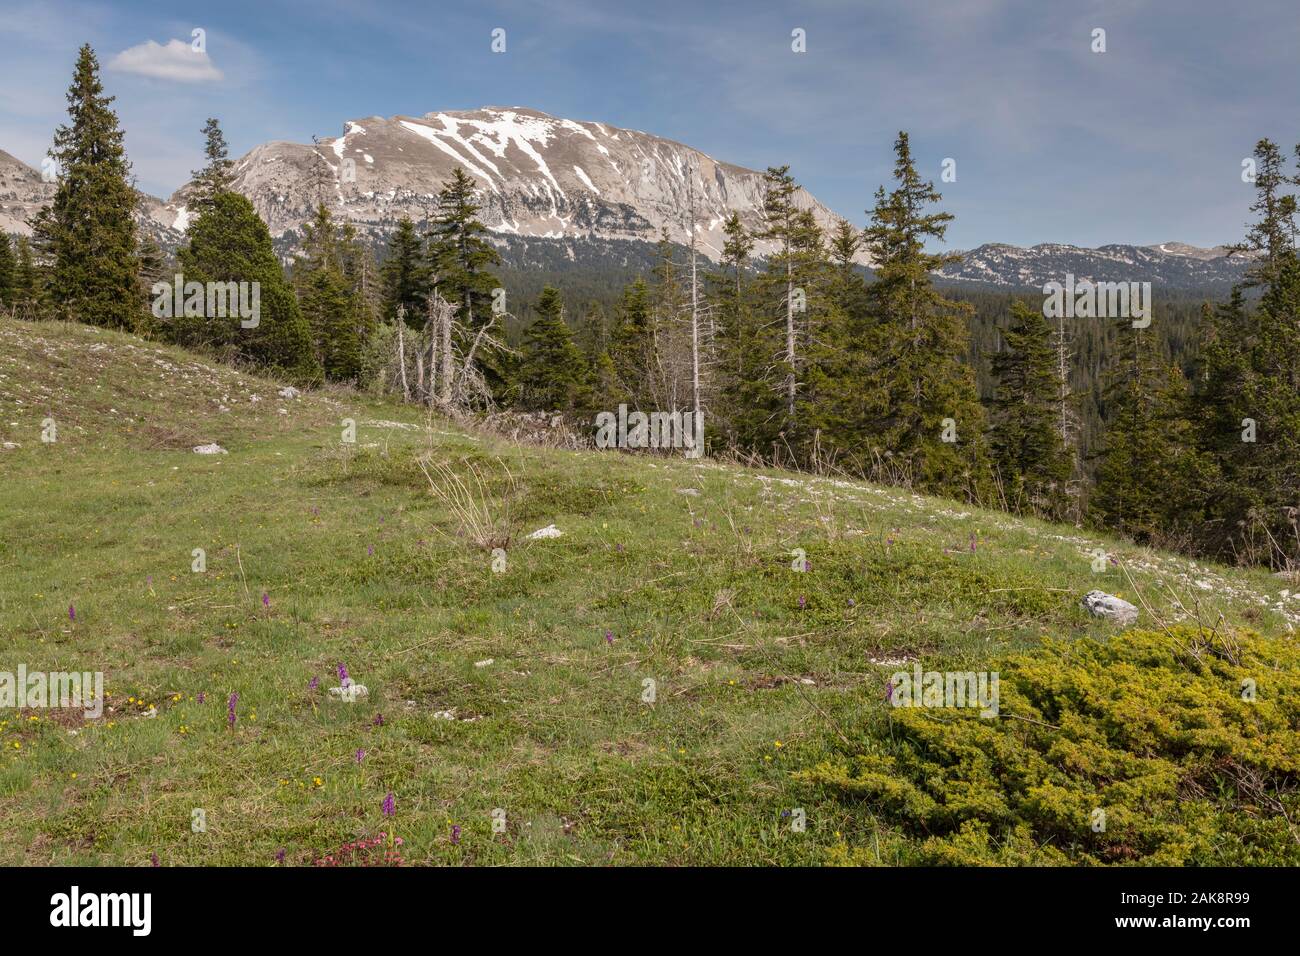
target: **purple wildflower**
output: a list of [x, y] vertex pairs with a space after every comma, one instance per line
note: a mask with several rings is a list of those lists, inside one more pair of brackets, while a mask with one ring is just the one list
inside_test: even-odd
[[855, 608], [855, 601], [853, 598], [849, 598], [847, 603], [849, 608]]
[[885, 690], [885, 700], [892, 702], [893, 691], [895, 690], [892, 678], [886, 681]]
[[160, 867], [160, 862], [156, 852], [151, 853], [151, 866], [156, 867]]
[[368, 555], [372, 557], [374, 553], [374, 549], [373, 545], [369, 545], [368, 548]]
[[395, 814], [395, 797], [393, 793], [389, 791], [384, 800], [382, 806], [383, 816], [390, 817]]
[[236, 707], [238, 702], [239, 696], [237, 692], [232, 692], [228, 700], [228, 722], [231, 728], [235, 726], [237, 718], [236, 713]]
[[363, 761], [366, 755], [365, 749], [357, 749], [355, 756], [356, 762], [360, 765]]
[[460, 825], [453, 825], [451, 829], [451, 843], [454, 845], [458, 845], [460, 841], [461, 827]]
[[384, 726], [384, 719], [382, 713], [377, 713], [372, 723], [373, 726], [381, 727]]
[[283, 864], [285, 860], [286, 851], [283, 847], [277, 851], [275, 858], [278, 863]]
[[604, 639], [607, 644], [612, 645], [614, 637], [611, 631], [607, 630], [604, 633]]
[[319, 687], [320, 681], [318, 676], [314, 676], [310, 679], [308, 687], [309, 687], [309, 691], [316, 691]]
[[972, 532], [970, 535], [970, 550], [973, 554], [977, 549], [977, 543], [976, 535]]
[[75, 613], [75, 608], [71, 603], [69, 606], [69, 616], [71, 621], [75, 622], [76, 618]]
[[346, 667], [343, 663], [340, 663], [337, 668], [338, 679], [339, 679], [341, 686], [346, 687], [351, 684], [351, 679]]
[[801, 594], [798, 599], [798, 606], [801, 610], [805, 608], [806, 604], [806, 598]]
[[269, 608], [270, 603], [269, 594], [265, 592], [262, 597], [262, 602], [265, 607]]
[[197, 696], [197, 702], [201, 705], [205, 703], [206, 695], [204, 691], [200, 691]]

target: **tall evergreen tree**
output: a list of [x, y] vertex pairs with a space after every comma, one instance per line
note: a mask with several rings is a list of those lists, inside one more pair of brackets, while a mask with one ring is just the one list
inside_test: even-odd
[[301, 252], [294, 269], [294, 277], [301, 313], [312, 333], [315, 356], [328, 380], [356, 382], [361, 370], [361, 356], [364, 331], [361, 325], [365, 312], [358, 307], [360, 292], [347, 275], [347, 264], [356, 254], [353, 234], [349, 226], [338, 228], [327, 206], [321, 203], [312, 220], [305, 224]]
[[1204, 498], [1209, 522], [1204, 544], [1212, 553], [1274, 564], [1300, 563], [1300, 551], [1296, 544], [1296, 516], [1300, 503], [1300, 257], [1297, 253], [1297, 198], [1290, 190], [1298, 180], [1286, 171], [1283, 153], [1266, 138], [1256, 145], [1256, 198], [1250, 209], [1256, 217], [1239, 249], [1255, 254], [1245, 284], [1262, 290], [1257, 307], [1249, 312], [1239, 291], [1215, 313], [1202, 344], [1204, 386], [1196, 400], [1200, 430], [1200, 447], [1211, 457], [1217, 473]]
[[1185, 415], [1188, 387], [1180, 369], [1161, 356], [1151, 329], [1133, 328], [1128, 318], [1120, 323], [1119, 359], [1105, 392], [1108, 424], [1096, 485], [1088, 506], [1095, 522], [1109, 530], [1122, 532], [1143, 543], [1171, 544], [1199, 522], [1200, 490], [1206, 476], [1204, 461], [1197, 451], [1193, 429]]
[[18, 317], [29, 319], [40, 316], [45, 300], [44, 284], [41, 273], [36, 264], [31, 244], [27, 237], [23, 236], [17, 238], [14, 277], [14, 306]]
[[12, 310], [16, 305], [17, 260], [8, 235], [0, 232], [0, 309]]
[[399, 308], [403, 310], [407, 323], [413, 327], [421, 326], [425, 302], [429, 292], [429, 269], [423, 255], [421, 242], [409, 217], [402, 217], [389, 240], [387, 255], [381, 269], [382, 301], [382, 313], [386, 320], [395, 321]]
[[961, 360], [968, 346], [968, 308], [937, 293], [930, 274], [956, 257], [926, 252], [925, 241], [943, 239], [952, 214], [924, 210], [941, 198], [931, 182], [923, 181], [917, 172], [906, 133], [900, 132], [895, 148], [895, 188], [889, 193], [880, 187], [865, 236], [878, 275], [867, 291], [873, 323], [857, 418], [861, 432], [884, 462], [883, 473], [929, 491], [981, 497], [987, 487], [988, 467], [984, 444], [985, 416], [976, 394], [973, 371]]
[[131, 168], [125, 153], [117, 116], [111, 107], [115, 98], [104, 95], [96, 56], [88, 44], [81, 47], [67, 99], [69, 122], [56, 130], [50, 156], [57, 161], [61, 173], [51, 206], [44, 207], [32, 223], [43, 256], [52, 263], [48, 287], [57, 315], [111, 328], [134, 329], [146, 324], [145, 304], [140, 292], [134, 214], [139, 199], [129, 181]]
[[182, 344], [210, 346], [233, 358], [280, 371], [300, 382], [309, 383], [320, 379], [321, 367], [314, 354], [311, 332], [299, 309], [292, 287], [286, 280], [267, 227], [248, 200], [235, 192], [219, 193], [187, 231], [188, 244], [178, 251], [178, 260], [187, 282], [258, 282], [261, 313], [256, 327], [244, 328], [239, 317], [168, 320], [170, 335]]
[[537, 317], [526, 331], [520, 381], [524, 399], [529, 407], [542, 410], [570, 412], [586, 407], [590, 399], [586, 363], [564, 319], [562, 297], [557, 289], [547, 285], [543, 290], [535, 308]]
[[616, 309], [615, 322], [611, 337], [610, 357], [619, 391], [627, 396], [627, 401], [636, 408], [647, 411], [652, 407], [650, 383], [655, 364], [651, 299], [649, 286], [642, 277], [624, 289]]
[[796, 205], [793, 201], [798, 185], [790, 174], [788, 166], [769, 167], [764, 176], [763, 211], [765, 226], [759, 237], [776, 243], [778, 248], [769, 259], [768, 275], [782, 288], [781, 304], [784, 315], [784, 337], [780, 357], [780, 390], [784, 406], [784, 417], [781, 428], [792, 427], [795, 420], [799, 370], [798, 303], [796, 299], [795, 246], [799, 243]]
[[1017, 511], [1026, 510], [1051, 518], [1061, 517], [1067, 505], [1066, 488], [1072, 472], [1071, 459], [1060, 438], [1057, 419], [1058, 383], [1053, 365], [1052, 330], [1042, 313], [1017, 300], [1012, 306], [1011, 323], [1002, 333], [1004, 348], [992, 357], [992, 372], [996, 380], [991, 417], [991, 454], [1008, 506]]
[[459, 320], [466, 330], [476, 330], [488, 320], [494, 289], [499, 287], [499, 280], [489, 269], [501, 263], [499, 253], [487, 239], [487, 227], [477, 218], [481, 208], [477, 200], [475, 181], [459, 166], [455, 166], [451, 178], [442, 186], [429, 236], [429, 255], [433, 279], [443, 297], [457, 307]]
[[205, 137], [205, 146], [204, 150], [206, 161], [204, 168], [193, 172], [193, 203], [198, 210], [211, 203], [218, 194], [230, 190], [234, 181], [233, 163], [228, 157], [228, 148], [218, 120], [209, 117], [202, 131]]

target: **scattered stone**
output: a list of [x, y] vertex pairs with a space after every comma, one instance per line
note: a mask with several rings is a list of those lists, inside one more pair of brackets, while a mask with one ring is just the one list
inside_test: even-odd
[[474, 668], [481, 668], [489, 666], [494, 663], [494, 659], [490, 658], [484, 660], [478, 661], [474, 663]]
[[563, 533], [552, 524], [540, 529], [539, 529], [528, 535], [529, 539], [534, 539], [559, 538]]
[[1099, 590], [1092, 590], [1081, 600], [1081, 606], [1095, 617], [1102, 617], [1124, 626], [1130, 625], [1136, 622], [1138, 618], [1138, 607], [1122, 599]]
[[698, 497], [701, 494], [699, 490], [694, 488], [677, 488], [677, 493], [694, 497]]
[[194, 453], [206, 455], [223, 454], [228, 454], [227, 450], [216, 443], [207, 443], [209, 444], [200, 445], [193, 448]]
[[329, 688], [329, 694], [331, 698], [337, 699], [345, 702], [352, 703], [359, 699], [363, 699], [368, 697], [368, 687], [354, 683], [350, 683], [346, 686], [334, 687]]
[[283, 398], [292, 399], [300, 397], [301, 393], [300, 390], [292, 386], [286, 386], [278, 391], [278, 395]]

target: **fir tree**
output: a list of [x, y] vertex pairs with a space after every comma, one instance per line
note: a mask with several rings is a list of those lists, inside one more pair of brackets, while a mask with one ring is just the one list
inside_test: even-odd
[[961, 361], [968, 345], [967, 317], [970, 308], [941, 296], [933, 287], [931, 273], [955, 257], [926, 252], [926, 239], [942, 240], [952, 215], [924, 210], [941, 198], [930, 182], [922, 181], [916, 170], [906, 132], [895, 142], [895, 187], [891, 193], [879, 188], [864, 237], [877, 269], [877, 279], [868, 288], [868, 304], [874, 321], [865, 354], [871, 357], [862, 377], [862, 399], [856, 415], [860, 430], [880, 459], [882, 476], [930, 491], [981, 498], [989, 477], [984, 444], [985, 416], [976, 394], [973, 371]]
[[586, 364], [563, 317], [563, 302], [560, 292], [551, 286], [545, 286], [535, 307], [537, 317], [526, 331], [520, 382], [525, 401], [530, 407], [541, 410], [570, 412], [586, 406], [589, 400]]
[[1181, 370], [1160, 355], [1151, 329], [1134, 328], [1128, 318], [1121, 322], [1119, 345], [1121, 355], [1105, 392], [1108, 425], [1096, 485], [1088, 506], [1096, 524], [1126, 534], [1143, 543], [1168, 544], [1199, 523], [1200, 490], [1207, 474], [1202, 457], [1196, 452], [1194, 430], [1185, 416], [1188, 389]]
[[1017, 511], [1026, 510], [1052, 518], [1059, 517], [1066, 507], [1066, 486], [1072, 471], [1070, 458], [1060, 439], [1057, 427], [1057, 383], [1051, 339], [1052, 331], [1043, 314], [1018, 301], [1012, 304], [1011, 323], [1002, 333], [1004, 348], [992, 357], [992, 372], [996, 380], [991, 416], [991, 454], [1008, 506]]
[[1281, 151], [1266, 138], [1256, 145], [1256, 198], [1250, 209], [1256, 217], [1239, 249], [1257, 254], [1247, 274], [1247, 286], [1261, 288], [1258, 306], [1249, 313], [1239, 292], [1215, 313], [1202, 344], [1204, 386], [1195, 403], [1200, 423], [1200, 446], [1214, 462], [1215, 479], [1206, 489], [1204, 505], [1210, 519], [1204, 538], [1206, 548], [1216, 554], [1276, 564], [1297, 563], [1297, 510], [1300, 506], [1300, 260], [1296, 248], [1297, 197], [1287, 189], [1298, 182], [1287, 173]]
[[228, 148], [217, 118], [209, 118], [202, 131], [205, 137], [205, 152], [206, 163], [203, 169], [193, 172], [193, 203], [197, 211], [211, 203], [218, 194], [230, 190], [234, 181], [233, 163], [228, 157]]
[[140, 290], [134, 214], [139, 199], [129, 180], [131, 168], [123, 147], [123, 134], [111, 105], [115, 98], [103, 95], [97, 58], [89, 45], [82, 45], [67, 98], [69, 122], [56, 130], [50, 156], [57, 161], [61, 173], [51, 206], [44, 207], [32, 223], [43, 256], [52, 263], [48, 287], [57, 315], [111, 328], [136, 329], [145, 324], [146, 314]]
[[451, 177], [441, 189], [429, 237], [429, 250], [432, 273], [441, 295], [457, 308], [460, 321], [467, 330], [475, 330], [488, 320], [494, 289], [499, 287], [499, 281], [489, 268], [500, 264], [500, 255], [487, 239], [487, 228], [478, 218], [481, 208], [477, 201], [475, 181], [459, 166], [455, 166]]
[[620, 389], [628, 396], [629, 403], [639, 410], [648, 411], [654, 407], [653, 385], [656, 362], [654, 333], [655, 323], [651, 290], [644, 278], [639, 278], [624, 289], [616, 308], [615, 322], [611, 338], [610, 355]]
[[794, 425], [798, 384], [798, 351], [796, 285], [794, 247], [798, 241], [796, 234], [796, 208], [793, 198], [798, 188], [787, 166], [767, 168], [764, 179], [763, 212], [765, 228], [758, 237], [777, 243], [777, 250], [769, 259], [768, 274], [776, 279], [782, 289], [781, 302], [784, 319], [784, 339], [780, 362], [780, 390], [784, 405], [783, 429]]
[[13, 310], [16, 304], [17, 260], [8, 235], [0, 232], [0, 308], [7, 310]]
[[356, 253], [353, 247], [355, 239], [350, 227], [337, 228], [328, 207], [320, 203], [312, 220], [305, 224], [301, 251], [294, 270], [294, 277], [301, 313], [312, 333], [315, 356], [328, 380], [355, 382], [360, 374], [363, 331], [359, 322], [364, 313], [358, 307], [359, 290], [349, 280], [345, 266]]
[[403, 216], [389, 240], [387, 255], [381, 270], [382, 300], [382, 314], [388, 320], [395, 321], [400, 307], [403, 311], [408, 324], [414, 328], [421, 325], [425, 302], [429, 292], [429, 270], [423, 256], [421, 242], [410, 219]]
[[188, 244], [178, 251], [178, 260], [187, 282], [259, 282], [260, 314], [257, 327], [244, 328], [239, 317], [195, 319], [173, 318], [167, 322], [171, 336], [182, 344], [210, 346], [234, 358], [284, 372], [295, 380], [306, 383], [318, 380], [322, 371], [313, 351], [311, 332], [299, 309], [293, 289], [286, 280], [267, 227], [248, 200], [237, 193], [227, 192], [217, 195], [187, 231]]
[[14, 275], [14, 306], [17, 317], [31, 319], [40, 315], [45, 301], [44, 287], [41, 274], [35, 262], [32, 247], [28, 238], [24, 236], [17, 239]]

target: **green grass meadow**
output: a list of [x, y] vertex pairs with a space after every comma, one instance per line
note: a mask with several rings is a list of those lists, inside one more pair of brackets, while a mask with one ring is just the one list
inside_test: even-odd
[[[910, 864], [920, 838], [869, 801], [846, 801], [796, 774], [892, 730], [885, 681], [917, 659], [927, 667], [982, 669], [1005, 654], [1117, 631], [1079, 608], [1080, 596], [1096, 587], [1139, 604], [1145, 627], [1200, 620], [1288, 636], [1300, 613], [1287, 582], [1264, 573], [1230, 570], [1051, 525], [869, 485], [675, 458], [523, 447], [406, 407], [339, 390], [282, 398], [277, 384], [131, 337], [70, 324], [0, 322], [0, 671], [103, 671], [108, 706], [97, 721], [73, 709], [0, 709], [0, 865], [265, 865], [310, 865], [355, 840], [395, 833], [406, 865], [825, 865], [845, 846], [870, 847], [868, 863]], [[431, 489], [420, 459], [487, 482], [487, 512], [508, 540], [504, 571]], [[330, 697], [340, 663], [369, 695], [352, 703]], [[192, 446], [217, 441], [229, 454], [195, 455]], [[54, 419], [57, 440], [41, 442], [43, 420]], [[206, 571], [192, 571], [194, 549], [205, 552]], [[342, 441], [346, 419], [355, 423], [355, 444]], [[561, 537], [527, 537], [552, 524]]]

